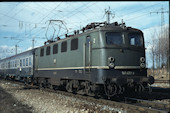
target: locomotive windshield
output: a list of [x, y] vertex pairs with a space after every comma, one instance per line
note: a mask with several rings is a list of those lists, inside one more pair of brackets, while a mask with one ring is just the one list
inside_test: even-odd
[[142, 47], [143, 46], [143, 42], [141, 34], [137, 33], [129, 33], [128, 35], [129, 43], [130, 45], [137, 46], [141, 46]]
[[106, 35], [106, 43], [109, 45], [122, 45], [123, 43], [123, 38], [121, 33], [107, 32]]

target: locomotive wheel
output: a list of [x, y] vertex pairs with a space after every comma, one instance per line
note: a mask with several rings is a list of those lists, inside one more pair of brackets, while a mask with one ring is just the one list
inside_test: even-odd
[[141, 84], [137, 84], [135, 87], [135, 92], [136, 92], [140, 93], [144, 91], [144, 86]]
[[90, 95], [91, 93], [90, 83], [89, 85], [88, 81], [85, 86], [85, 93], [86, 95]]
[[117, 94], [123, 94], [124, 90], [124, 87], [118, 86]]
[[116, 84], [114, 83], [110, 83], [110, 81], [106, 81], [106, 83], [104, 85], [105, 94], [106, 94], [108, 98], [112, 97], [117, 94], [117, 89], [118, 89]]
[[40, 89], [44, 89], [44, 84], [42, 83], [40, 83], [39, 86]]
[[54, 90], [54, 86], [51, 84], [50, 83], [48, 87], [53, 90]]
[[69, 92], [73, 92], [73, 89], [72, 91], [73, 87], [72, 82], [70, 81], [68, 82], [67, 82], [66, 86], [66, 90]]

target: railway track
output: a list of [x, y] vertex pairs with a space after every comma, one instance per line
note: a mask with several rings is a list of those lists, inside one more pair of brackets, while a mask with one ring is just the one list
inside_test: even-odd
[[[97, 104], [105, 105], [109, 106], [116, 109], [113, 109], [119, 113], [170, 113], [170, 105], [161, 103], [154, 102], [146, 100], [139, 99], [127, 97], [124, 98], [124, 101], [119, 102], [117, 101], [103, 99], [99, 99], [92, 97], [76, 94], [71, 93], [57, 90], [48, 89], [44, 88], [46, 89], [39, 89], [45, 91], [57, 93], [62, 95], [69, 96], [76, 98], [77, 98], [91, 102]], [[26, 84], [24, 88], [29, 89], [35, 88], [38, 89], [38, 86], [27, 85]], [[24, 85], [24, 83], [18, 82], [11, 82], [16, 84]]]
[[155, 83], [170, 83], [170, 80], [155, 80]]
[[131, 100], [132, 102], [135, 101], [135, 103], [130, 103], [136, 105], [136, 106], [140, 106], [155, 110], [155, 112], [156, 113], [156, 112], [159, 113], [160, 110], [161, 113], [164, 112], [166, 113], [167, 111], [169, 113], [170, 111], [170, 105], [169, 104], [165, 104], [156, 102], [152, 102], [152, 101], [145, 100], [134, 98], [125, 97], [125, 99], [126, 101], [124, 102], [131, 102], [126, 100]]
[[114, 108], [120, 108], [116, 110], [118, 111], [116, 112], [122, 113], [126, 112], [127, 113], [169, 113], [170, 111], [170, 105], [161, 103], [158, 103], [150, 101], [138, 99], [126, 97], [125, 101], [123, 102], [119, 102], [110, 100], [102, 99], [97, 99], [93, 97], [84, 96], [80, 95], [76, 95], [74, 94], [61, 91], [57, 91], [57, 93], [64, 95], [73, 97], [78, 98], [84, 100], [88, 100], [86, 101], [92, 102], [96, 104], [100, 104], [107, 105]]
[[[70, 93], [57, 91], [57, 93], [59, 93], [65, 95], [70, 96], [81, 99], [86, 100], [90, 102], [92, 102], [96, 104], [102, 104], [107, 105], [114, 108], [119, 108], [119, 110], [117, 112], [125, 113], [123, 112], [130, 113], [170, 113], [170, 105], [168, 104], [158, 103], [150, 101], [144, 100], [139, 99], [131, 98], [126, 97], [125, 101], [123, 102], [119, 102], [110, 100], [102, 99], [97, 99], [93, 97], [89, 97], [80, 95], [77, 95]], [[132, 101], [133, 99], [133, 103]]]

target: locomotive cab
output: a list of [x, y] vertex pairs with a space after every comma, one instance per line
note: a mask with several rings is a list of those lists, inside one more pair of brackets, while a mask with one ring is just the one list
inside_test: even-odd
[[100, 56], [102, 56], [100, 60], [102, 65], [108, 66], [108, 69], [103, 69], [105, 70], [100, 71], [99, 75], [101, 74], [102, 78], [104, 82], [104, 86], [106, 94], [112, 96], [115, 94], [122, 92], [124, 90], [131, 88], [135, 90], [136, 91], [142, 91], [149, 85], [147, 84], [151, 84], [154, 82], [154, 78], [150, 76], [151, 77], [147, 77], [147, 72], [145, 54], [145, 50], [144, 39], [142, 31], [129, 27], [122, 27], [118, 25], [117, 26], [112, 24], [102, 29], [101, 27], [100, 44], [101, 48], [100, 50], [101, 52]]

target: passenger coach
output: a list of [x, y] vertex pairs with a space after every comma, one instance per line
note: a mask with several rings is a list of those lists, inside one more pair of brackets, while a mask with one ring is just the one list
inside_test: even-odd
[[35, 49], [31, 50], [12, 56], [1, 60], [0, 61], [0, 75], [5, 78], [9, 78], [19, 80], [24, 80], [26, 81], [32, 79], [34, 72], [34, 53]]

